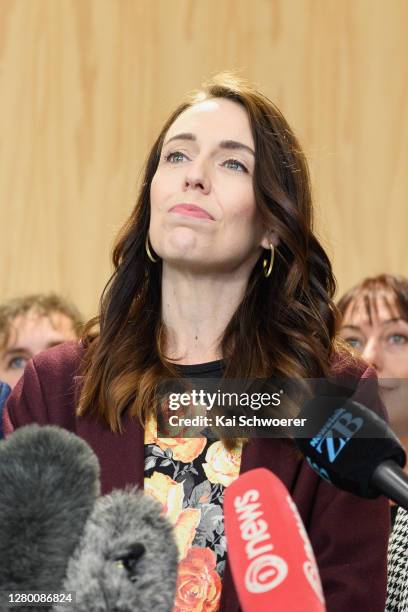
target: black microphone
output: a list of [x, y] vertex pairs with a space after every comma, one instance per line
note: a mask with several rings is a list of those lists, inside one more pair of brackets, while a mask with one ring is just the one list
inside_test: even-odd
[[309, 424], [312, 423], [316, 433], [313, 437], [302, 438], [295, 435], [294, 440], [312, 468], [323, 478], [339, 488], [365, 498], [374, 498], [382, 494], [408, 510], [408, 477], [403, 470], [406, 460], [406, 454], [398, 439], [387, 423], [371, 410], [352, 399], [321, 396], [308, 401], [299, 413], [299, 418], [306, 418]]

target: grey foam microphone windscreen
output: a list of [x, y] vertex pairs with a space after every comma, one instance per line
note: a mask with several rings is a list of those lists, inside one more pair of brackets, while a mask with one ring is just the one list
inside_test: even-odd
[[17, 430], [5, 440], [0, 441], [0, 591], [59, 591], [66, 573], [68, 561], [77, 546], [100, 489], [98, 460], [89, 446], [76, 435], [54, 426], [30, 425]]
[[[69, 563], [66, 579], [63, 586], [64, 591], [76, 591], [76, 603], [70, 608], [71, 612], [172, 612], [174, 603], [177, 575], [178, 552], [170, 522], [162, 514], [162, 507], [155, 500], [135, 489], [114, 492], [97, 500], [94, 511], [88, 521], [81, 541]], [[54, 612], [66, 610], [62, 607], [57, 605], [53, 608]]]

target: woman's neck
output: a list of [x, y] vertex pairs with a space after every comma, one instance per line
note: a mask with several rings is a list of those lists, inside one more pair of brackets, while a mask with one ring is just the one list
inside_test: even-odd
[[225, 330], [234, 313], [242, 300], [248, 281], [246, 277], [228, 275], [228, 281], [225, 275], [212, 275], [198, 276], [163, 266], [162, 285], [162, 318], [166, 331], [166, 342], [165, 353], [169, 359], [185, 365], [209, 362], [222, 358], [220, 343]]

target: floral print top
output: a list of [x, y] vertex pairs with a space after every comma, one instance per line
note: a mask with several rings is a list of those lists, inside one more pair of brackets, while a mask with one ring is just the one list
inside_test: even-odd
[[[144, 490], [163, 505], [165, 514], [174, 526], [175, 536], [179, 551], [178, 578], [173, 612], [216, 612], [219, 608], [221, 592], [221, 583], [226, 561], [226, 539], [224, 534], [223, 503], [224, 489], [239, 476], [241, 457], [241, 448], [227, 451], [221, 442], [212, 438], [157, 438], [156, 420], [150, 419], [145, 430], [145, 467]], [[220, 361], [193, 366], [179, 366], [185, 376], [221, 377]]]

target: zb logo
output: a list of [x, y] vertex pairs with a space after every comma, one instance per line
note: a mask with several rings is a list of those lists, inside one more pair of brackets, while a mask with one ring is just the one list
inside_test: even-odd
[[333, 463], [344, 448], [348, 442], [363, 425], [365, 421], [360, 417], [353, 417], [353, 413], [347, 412], [343, 407], [337, 411], [337, 419], [332, 422], [330, 426], [323, 436], [320, 435], [312, 440], [310, 444], [321, 454], [326, 453], [329, 461]]

